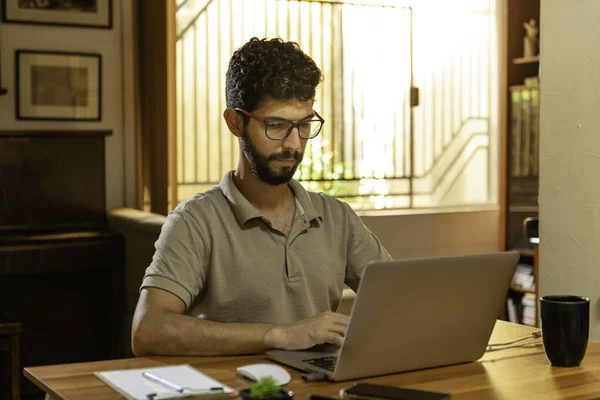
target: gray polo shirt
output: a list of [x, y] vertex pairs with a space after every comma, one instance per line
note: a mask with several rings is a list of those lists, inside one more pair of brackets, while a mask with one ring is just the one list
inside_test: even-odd
[[236, 322], [289, 323], [327, 311], [335, 311], [339, 305], [345, 282], [356, 291], [364, 263], [374, 260], [386, 260], [391, 258], [375, 235], [367, 229], [353, 210], [345, 203], [324, 194], [308, 192], [294, 179], [289, 184], [296, 198], [296, 214], [288, 236], [272, 228], [268, 220], [250, 204], [237, 188], [230, 171], [221, 181], [218, 187], [196, 195], [181, 204], [169, 214], [155, 245], [156, 249], [151, 265], [147, 269], [141, 287], [157, 287], [173, 293], [185, 303], [188, 315], [199, 316], [213, 321]]

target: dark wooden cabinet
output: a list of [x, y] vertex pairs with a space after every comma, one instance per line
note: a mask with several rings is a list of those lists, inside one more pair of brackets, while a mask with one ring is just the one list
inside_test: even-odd
[[97, 131], [84, 132], [44, 131], [0, 131], [0, 228], [0, 234], [12, 235], [21, 232], [27, 233], [44, 231], [57, 232], [106, 229], [105, 206], [106, 189], [105, 176], [105, 137], [111, 132]]
[[[0, 321], [22, 323], [20, 362], [23, 367], [99, 360], [119, 357], [118, 342], [124, 256], [124, 244], [121, 236], [109, 231], [106, 221], [105, 198], [105, 160], [104, 139], [109, 132], [0, 132], [0, 261]], [[21, 379], [21, 394], [24, 399], [42, 398], [43, 394], [28, 381]], [[3, 388], [4, 382], [0, 382], [0, 393], [9, 393], [8, 388]], [[0, 362], [0, 376], [7, 369]]]
[[[35, 238], [19, 238], [8, 244], [0, 242], [0, 307], [2, 320], [21, 322], [23, 330], [21, 336], [21, 366], [30, 366], [100, 360], [117, 357], [119, 326], [119, 299], [118, 293], [123, 255], [123, 244], [120, 236], [109, 232], [72, 233], [69, 238], [62, 238], [58, 235], [42, 235]], [[22, 397], [41, 395], [29, 381], [22, 380]]]

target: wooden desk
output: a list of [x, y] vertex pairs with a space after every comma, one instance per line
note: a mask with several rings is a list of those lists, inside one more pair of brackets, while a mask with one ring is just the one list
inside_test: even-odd
[[[552, 368], [541, 345], [490, 352], [477, 362], [361, 380], [374, 383], [453, 393], [453, 399], [557, 399], [573, 398], [587, 399], [600, 397], [600, 342], [590, 342], [582, 366], [573, 368]], [[190, 364], [206, 374], [237, 390], [246, 388], [248, 384], [244, 379], [237, 376], [235, 371], [237, 367], [252, 363], [266, 361], [264, 356], [241, 356], [237, 357], [156, 357], [25, 368], [25, 376], [46, 392], [60, 399], [118, 399], [120, 395], [94, 376], [92, 372], [107, 370], [150, 367], [185, 363]], [[349, 386], [351, 382], [332, 383], [328, 382], [302, 383], [299, 371], [289, 369], [293, 380], [286, 388], [293, 391], [296, 399], [305, 399], [307, 394], [317, 394], [335, 396], [341, 388]], [[502, 342], [523, 336], [533, 332], [534, 328], [498, 321], [491, 339], [491, 343]]]

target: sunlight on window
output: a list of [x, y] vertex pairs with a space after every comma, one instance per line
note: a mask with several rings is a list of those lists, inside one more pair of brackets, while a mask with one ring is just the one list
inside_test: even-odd
[[[460, 0], [452, 2], [441, 0], [322, 2], [306, 0], [177, 0], [177, 149], [179, 201], [214, 186], [227, 171], [237, 167], [238, 141], [227, 129], [221, 117], [225, 105], [224, 86], [226, 68], [231, 54], [251, 37], [280, 37], [298, 42], [322, 69], [326, 81], [318, 88], [315, 107], [326, 121], [322, 133], [308, 144], [304, 159], [295, 176], [308, 190], [322, 191], [348, 202], [355, 209], [462, 206], [496, 203], [498, 195], [498, 64], [497, 12], [494, 0]], [[411, 77], [420, 94], [419, 106], [410, 108]]]
[[[351, 119], [357, 123], [358, 140], [362, 145], [362, 156], [358, 161], [358, 177], [384, 179], [390, 172], [394, 173], [394, 159], [392, 152], [395, 140], [399, 135], [394, 124], [402, 124], [404, 103], [410, 85], [409, 28], [408, 13], [406, 9], [393, 9], [377, 7], [349, 7], [344, 14], [344, 26], [342, 34], [344, 39], [344, 68], [352, 72], [354, 92], [351, 98], [356, 100], [352, 103], [354, 111]], [[399, 38], [392, 48], [389, 42], [381, 38]], [[357, 28], [361, 26], [373, 27], [367, 31]], [[397, 154], [404, 154], [401, 142]], [[380, 194], [387, 194], [387, 187], [384, 192], [376, 192]], [[378, 187], [385, 188], [385, 184]]]

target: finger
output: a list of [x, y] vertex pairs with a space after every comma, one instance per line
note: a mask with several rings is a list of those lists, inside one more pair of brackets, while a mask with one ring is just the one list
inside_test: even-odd
[[347, 331], [347, 327], [342, 325], [336, 324], [334, 324], [326, 328], [329, 332], [333, 332], [342, 336], [345, 336]]
[[343, 316], [346, 318], [336, 318], [331, 321], [335, 324], [346, 326], [348, 326], [349, 322], [349, 318], [347, 316]]
[[343, 343], [344, 337], [336, 333], [330, 332], [328, 332], [323, 335], [324, 342], [336, 345], [341, 347]]
[[326, 312], [322, 314], [326, 319], [329, 319], [333, 321], [336, 321], [348, 323], [350, 317], [345, 314], [334, 312]]
[[349, 321], [347, 320], [335, 320], [331, 322], [333, 323], [333, 324], [347, 327], [349, 325]]

